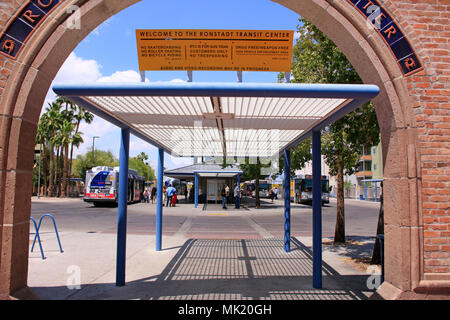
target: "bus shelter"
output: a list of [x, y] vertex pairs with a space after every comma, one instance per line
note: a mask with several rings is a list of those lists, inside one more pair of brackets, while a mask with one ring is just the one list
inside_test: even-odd
[[[68, 99], [121, 128], [118, 218], [116, 270], [116, 285], [125, 286], [127, 201], [126, 196], [130, 133], [158, 148], [156, 236], [156, 251], [161, 250], [163, 208], [162, 203], [162, 191], [164, 160], [164, 152], [183, 157], [268, 157], [278, 158], [280, 154], [284, 156], [284, 250], [290, 252], [290, 150], [308, 137], [312, 137], [313, 177], [313, 288], [322, 288], [321, 149], [321, 130], [378, 95], [380, 89], [374, 85], [266, 83], [160, 83], [108, 83], [57, 85], [53, 87], [54, 92]], [[195, 176], [208, 173], [197, 172]]]
[[214, 163], [200, 163], [165, 171], [164, 175], [168, 177], [192, 182], [194, 186], [193, 202], [196, 209], [198, 206], [199, 202], [208, 203], [208, 201], [219, 201], [219, 189], [225, 184], [232, 188], [234, 184], [240, 185], [240, 177], [243, 173], [236, 164], [232, 164], [225, 166]]

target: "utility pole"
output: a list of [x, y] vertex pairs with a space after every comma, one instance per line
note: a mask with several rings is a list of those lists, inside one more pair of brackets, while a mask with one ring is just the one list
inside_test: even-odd
[[93, 136], [92, 138], [93, 142], [92, 147], [92, 167], [96, 166], [95, 165], [95, 139], [97, 138], [101, 138], [98, 136]]

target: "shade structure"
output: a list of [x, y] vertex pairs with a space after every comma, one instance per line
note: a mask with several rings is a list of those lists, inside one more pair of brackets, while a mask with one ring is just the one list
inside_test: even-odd
[[284, 150], [294, 146], [310, 135], [312, 131], [323, 128], [376, 96], [379, 92], [379, 87], [372, 85], [362, 85], [259, 83], [158, 83], [102, 83], [73, 85], [57, 85], [53, 87], [54, 92], [71, 100], [75, 103], [122, 128], [129, 128], [132, 134], [175, 156], [252, 157], [271, 157], [277, 155]]

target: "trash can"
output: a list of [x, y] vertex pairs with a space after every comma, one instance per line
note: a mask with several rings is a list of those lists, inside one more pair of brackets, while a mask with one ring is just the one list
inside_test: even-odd
[[380, 252], [381, 264], [382, 270], [381, 279], [381, 283], [385, 282], [384, 281], [384, 234], [378, 234], [377, 237], [380, 243]]

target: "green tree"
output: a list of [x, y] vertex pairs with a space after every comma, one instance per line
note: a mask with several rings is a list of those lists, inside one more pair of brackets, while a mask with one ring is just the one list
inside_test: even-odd
[[[345, 116], [325, 129], [322, 134], [322, 152], [325, 156], [325, 160], [330, 167], [330, 174], [337, 176], [337, 215], [335, 233], [335, 242], [345, 242], [344, 179], [344, 174], [352, 174], [357, 169], [360, 149], [362, 145], [370, 147], [379, 143], [379, 129], [375, 112], [372, 104], [368, 103], [353, 112]], [[300, 16], [298, 29], [300, 36], [294, 47], [292, 71], [294, 78], [293, 82], [304, 83], [341, 83], [352, 84], [363, 83], [359, 76], [340, 49], [315, 26]], [[310, 155], [310, 140], [305, 142], [291, 151], [299, 160], [291, 161], [291, 169], [296, 170], [304, 166], [303, 160], [307, 160]], [[280, 73], [280, 78], [284, 76]]]
[[[85, 154], [79, 155], [74, 159], [73, 164], [73, 172], [74, 176], [79, 177], [85, 180], [87, 170], [92, 168], [92, 151], [90, 151]], [[118, 160], [111, 151], [106, 151], [95, 149], [95, 161], [94, 166], [104, 166], [115, 167], [119, 165], [119, 161]]]
[[[48, 116], [47, 114], [43, 114], [39, 122], [37, 131], [36, 135], [35, 144], [42, 144], [42, 154], [40, 154], [40, 163], [38, 166], [39, 168], [42, 172], [41, 179], [43, 181], [44, 193], [47, 194], [48, 171], [47, 158], [48, 152], [47, 147], [47, 143], [49, 139]], [[37, 191], [40, 193], [40, 190]], [[42, 164], [42, 170], [41, 169]]]
[[[295, 176], [295, 171], [303, 168], [308, 162], [312, 160], [312, 155], [311, 151], [312, 145], [311, 138], [307, 138], [294, 148], [290, 149], [290, 158], [291, 162], [290, 165], [291, 173], [290, 171], [291, 176]], [[281, 155], [279, 159], [279, 169], [280, 173], [284, 170], [284, 155]]]
[[263, 179], [269, 175], [269, 173], [266, 174], [264, 168], [269, 168], [271, 165], [271, 160], [266, 158], [262, 159], [259, 157], [251, 159], [248, 157], [246, 157], [244, 163], [240, 163], [240, 168], [243, 172], [242, 177], [245, 180], [255, 180], [255, 207], [260, 209], [259, 184], [259, 179]]
[[83, 133], [78, 131], [82, 121], [89, 123], [93, 120], [93, 115], [72, 103], [71, 101], [59, 96], [56, 100], [49, 104], [39, 122], [36, 138], [36, 143], [43, 144], [43, 176], [44, 186], [47, 194], [51, 196], [58, 195], [63, 197], [67, 195], [68, 185], [68, 178], [70, 177], [71, 171], [74, 146], [78, 147], [83, 141], [82, 137]]
[[154, 180], [156, 176], [155, 175], [154, 169], [144, 161], [149, 159], [148, 155], [143, 152], [140, 153], [140, 154], [135, 157], [131, 157], [129, 160], [129, 168], [132, 169], [137, 170], [139, 175], [144, 177], [147, 180]]
[[55, 181], [56, 175], [56, 167], [57, 169], [55, 158], [55, 142], [56, 142], [54, 137], [59, 125], [60, 119], [60, 113], [61, 105], [55, 101], [55, 102], [49, 104], [46, 110], [46, 125], [48, 130], [47, 134], [49, 146], [49, 175], [48, 192], [47, 190], [49, 196], [54, 196], [56, 189], [56, 185]]

